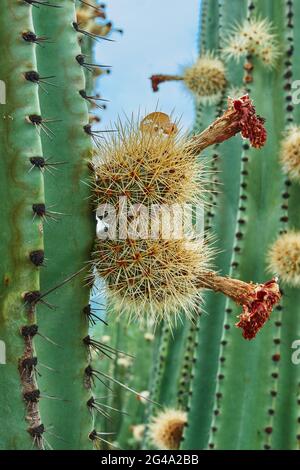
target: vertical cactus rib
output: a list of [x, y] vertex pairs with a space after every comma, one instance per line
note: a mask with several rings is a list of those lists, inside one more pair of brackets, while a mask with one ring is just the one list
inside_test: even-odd
[[3, 0], [1, 4], [0, 31], [0, 39], [2, 46], [0, 57], [1, 78], [6, 86], [5, 104], [1, 104], [0, 131], [2, 138], [0, 146], [1, 160], [0, 182], [2, 231], [0, 278], [0, 337], [6, 347], [6, 363], [1, 365], [0, 393], [1, 397], [0, 408], [0, 449], [26, 450], [33, 447], [44, 448], [44, 429], [39, 412], [39, 392], [36, 382], [35, 367], [37, 360], [33, 343], [33, 338], [37, 332], [35, 310], [29, 293], [40, 291], [40, 271], [35, 253], [40, 253], [40, 261], [43, 256], [43, 230], [42, 221], [39, 216], [34, 217], [33, 204], [44, 204], [43, 178], [41, 172], [31, 169], [30, 157], [43, 156], [39, 133], [28, 117], [41, 115], [37, 87], [25, 78], [25, 72], [36, 69], [35, 43], [24, 41], [22, 34], [26, 31], [34, 33], [32, 21], [32, 7], [26, 3], [15, 0]]
[[[130, 367], [126, 369], [122, 364], [118, 363], [119, 373], [123, 371], [128, 373], [122, 381], [130, 387], [140, 393], [148, 391], [149, 385], [149, 372], [151, 365], [151, 354], [153, 347], [153, 341], [154, 337], [151, 332], [147, 332], [141, 325], [125, 325], [122, 330], [123, 340], [121, 343], [121, 349], [130, 352], [133, 356]], [[133, 439], [132, 426], [144, 425], [145, 419], [146, 404], [144, 400], [129, 392], [125, 391], [123, 398], [123, 405], [122, 409], [128, 413], [121, 415], [121, 420], [118, 436], [118, 445], [121, 449], [126, 448], [136, 449], [140, 444]], [[114, 422], [112, 426], [114, 429]]]
[[[45, 245], [48, 261], [41, 278], [41, 290], [46, 291], [70, 275], [82, 269], [89, 260], [94, 238], [94, 227], [93, 216], [89, 200], [90, 192], [88, 184], [89, 174], [88, 163], [92, 153], [91, 137], [83, 130], [88, 121], [88, 111], [86, 102], [79, 92], [85, 89], [84, 71], [75, 58], [81, 52], [78, 40], [78, 35], [73, 26], [75, 19], [75, 1], [65, 0], [60, 8], [43, 9], [37, 7], [34, 12], [34, 21], [38, 35], [50, 38], [50, 42], [38, 50], [38, 69], [41, 76], [55, 76], [53, 80], [57, 86], [46, 94], [41, 89], [40, 98], [42, 110], [47, 110], [47, 114], [61, 121], [52, 127], [54, 134], [51, 140], [42, 137], [44, 154], [56, 162], [62, 163], [55, 172], [45, 174], [47, 204], [62, 214], [56, 224], [50, 223], [45, 228]], [[51, 422], [56, 436], [64, 436], [60, 440], [54, 436], [48, 437], [54, 449], [88, 449], [93, 446], [88, 434], [94, 429], [87, 403], [91, 395], [90, 382], [84, 377], [89, 355], [83, 340], [88, 334], [88, 321], [82, 310], [89, 304], [90, 289], [86, 284], [84, 271], [63, 287], [49, 295], [49, 301], [58, 307], [49, 314], [42, 305], [39, 309], [39, 317], [42, 331], [60, 346], [58, 347], [41, 339], [37, 345], [42, 362], [47, 363], [58, 372], [43, 374], [40, 384], [47, 393], [61, 399], [48, 402], [44, 401], [42, 407], [45, 418]], [[57, 6], [62, 2], [52, 1]]]
[[[165, 364], [168, 348], [168, 343], [170, 336], [170, 332], [169, 325], [162, 322], [159, 326], [156, 335], [155, 343], [154, 347], [153, 352], [152, 372], [150, 378], [150, 394], [152, 402], [157, 402], [158, 398], [160, 394], [161, 387], [161, 383], [165, 368]], [[154, 413], [154, 403], [148, 402], [146, 410], [146, 426], [142, 449], [147, 449], [151, 444], [149, 441], [149, 429], [148, 425]]]

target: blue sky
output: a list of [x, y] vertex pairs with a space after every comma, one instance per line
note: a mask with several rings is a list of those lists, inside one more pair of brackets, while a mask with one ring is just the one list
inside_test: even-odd
[[96, 56], [98, 63], [112, 65], [112, 73], [108, 76], [100, 77], [97, 81], [97, 89], [103, 97], [109, 99], [108, 109], [101, 113], [102, 120], [101, 128], [106, 127], [124, 112], [128, 115], [139, 110], [151, 112], [158, 106], [160, 110], [170, 114], [175, 109], [175, 116], [182, 116], [182, 124], [185, 129], [191, 128], [194, 117], [194, 106], [192, 98], [184, 89], [181, 82], [173, 82], [162, 84], [158, 93], [152, 93], [149, 77], [156, 73], [166, 73], [175, 74], [181, 71], [182, 66], [191, 64], [197, 58], [197, 45], [199, 6], [199, 0], [122, 0], [111, 0], [107, 2], [107, 15], [116, 27], [124, 29], [124, 35], [113, 34], [114, 43], [104, 41], [97, 45]]

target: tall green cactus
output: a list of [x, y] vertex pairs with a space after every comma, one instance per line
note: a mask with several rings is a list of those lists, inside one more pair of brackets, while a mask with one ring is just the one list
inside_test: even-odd
[[[88, 166], [93, 149], [89, 126], [88, 106], [83, 93], [85, 89], [85, 75], [80, 60], [79, 34], [76, 30], [76, 4], [74, 0], [43, 2], [14, 0], [1, 3], [1, 78], [6, 86], [6, 104], [2, 105], [1, 122], [1, 193], [2, 197], [1, 216], [3, 223], [0, 302], [1, 306], [0, 337], [6, 347], [6, 364], [1, 366], [1, 415], [0, 448], [7, 449], [52, 448], [57, 449], [92, 449], [94, 424], [88, 401], [92, 397], [91, 380], [86, 369], [91, 362], [88, 341], [89, 327], [88, 308], [91, 290], [86, 278], [95, 232], [93, 209], [90, 202], [89, 171]], [[32, 341], [37, 332], [36, 350]]]

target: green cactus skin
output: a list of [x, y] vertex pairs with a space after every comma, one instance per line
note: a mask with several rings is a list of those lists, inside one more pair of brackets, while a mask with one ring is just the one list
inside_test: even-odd
[[[198, 400], [198, 416], [196, 406], [192, 409], [193, 399], [192, 395], [190, 416], [183, 444], [183, 448], [242, 449], [297, 448], [297, 398], [299, 375], [291, 361], [291, 344], [296, 338], [298, 313], [292, 314], [298, 294], [290, 289], [281, 306], [274, 312], [270, 322], [253, 342], [245, 342], [234, 328], [238, 309], [227, 300], [225, 309], [224, 332], [219, 343], [213, 345], [218, 349], [221, 342], [218, 360], [219, 365], [215, 380], [217, 384], [216, 390], [210, 390], [204, 382], [208, 382], [206, 369], [200, 369], [197, 363], [192, 389]], [[287, 220], [285, 212], [286, 188], [278, 161], [278, 153], [281, 136], [288, 113], [284, 102], [283, 57], [275, 71], [268, 71], [254, 59], [253, 82], [250, 87], [250, 91], [260, 113], [267, 118], [268, 142], [262, 156], [244, 146], [241, 169], [240, 205], [244, 209], [237, 212], [236, 240], [231, 263], [231, 269], [236, 277], [252, 279], [256, 282], [267, 279], [269, 275], [266, 271], [266, 254], [270, 244], [280, 229], [285, 229]], [[285, 41], [283, 35], [285, 28], [284, 19], [287, 12], [285, 2], [278, 2], [258, 1], [248, 3], [249, 12], [266, 17], [274, 23], [281, 43], [287, 48], [290, 41]], [[215, 366], [215, 359], [208, 360], [207, 351], [202, 360], [210, 372]], [[294, 215], [293, 226], [298, 227], [300, 217], [293, 208], [292, 197], [289, 211]], [[207, 311], [218, 315], [217, 299], [213, 304], [206, 304]], [[213, 403], [210, 417], [202, 411], [207, 408], [207, 400]], [[200, 322], [199, 341], [201, 345], [201, 334], [205, 335]], [[222, 270], [227, 267], [224, 261], [218, 265]], [[232, 141], [221, 146], [222, 156], [226, 146]], [[226, 181], [223, 190], [225, 195], [228, 187]], [[225, 199], [218, 210], [224, 210]], [[223, 29], [226, 16], [222, 14]], [[200, 437], [196, 435], [197, 422]], [[201, 394], [201, 386], [207, 393]], [[205, 333], [212, 342], [212, 336]], [[262, 184], [268, 180], [271, 184]], [[281, 349], [279, 343], [280, 337], [282, 344]], [[226, 2], [222, 5], [225, 11]], [[257, 243], [258, 230], [260, 235]]]
[[160, 411], [161, 407], [168, 407], [185, 409], [189, 393], [188, 386], [191, 374], [195, 336], [198, 327], [183, 318], [171, 332], [168, 324], [164, 325], [161, 330], [154, 357], [154, 364], [150, 389], [150, 397], [157, 405], [150, 402], [147, 407], [146, 426], [145, 441], [142, 448], [152, 447], [148, 432], [148, 426], [153, 415]]
[[[153, 345], [153, 341], [147, 341], [144, 336], [147, 330], [143, 327], [137, 324], [129, 324], [120, 318], [118, 322], [111, 321], [111, 322], [104, 332], [118, 329], [114, 342], [116, 344], [109, 343], [117, 349], [129, 353], [134, 357], [130, 360], [131, 364], [128, 368], [122, 366], [115, 360], [109, 371], [110, 375], [138, 392], [148, 390], [149, 372], [151, 365], [151, 361]], [[117, 446], [121, 449], [136, 449], [138, 444], [134, 441], [132, 433], [131, 426], [145, 423], [145, 417], [146, 405], [139, 400], [135, 394], [117, 385], [113, 388], [114, 396], [109, 395], [107, 404], [119, 410], [128, 413], [111, 413], [113, 419], [110, 421], [103, 419], [99, 421], [99, 427], [109, 432], [117, 433]], [[102, 386], [102, 396], [106, 393]]]
[[[197, 334], [195, 339], [197, 344], [194, 361], [193, 372], [193, 379], [190, 392], [189, 413], [188, 425], [185, 430], [182, 448], [203, 448], [207, 439], [212, 411], [220, 344], [223, 329], [225, 298], [209, 291], [205, 296], [204, 311], [199, 321]], [[231, 253], [234, 244], [235, 232], [235, 219], [239, 204], [239, 191], [241, 162], [237, 157], [241, 152], [241, 141], [238, 136], [210, 150], [210, 165], [212, 172], [212, 180], [211, 184], [212, 194], [209, 201], [210, 205], [205, 217], [205, 228], [216, 235], [216, 243], [217, 255], [215, 261], [217, 267], [224, 276], [230, 271]], [[232, 21], [238, 21], [246, 15], [246, 2], [219, 3], [209, 2], [213, 15], [219, 19], [218, 24], [207, 25], [203, 39], [205, 46], [209, 43], [212, 50], [218, 50], [222, 45], [222, 39], [232, 24]], [[230, 63], [227, 67], [227, 76], [228, 82], [231, 86], [242, 87], [242, 73], [236, 64]], [[205, 113], [211, 121], [225, 104], [226, 97], [218, 106], [209, 106]], [[220, 38], [216, 34], [215, 28], [217, 28]], [[200, 402], [204, 403], [202, 407], [198, 407]], [[199, 422], [203, 423], [199, 430]], [[207, 126], [208, 122], [203, 123]]]
[[[214, 408], [219, 411], [212, 421], [209, 447], [219, 449], [262, 449], [266, 446], [271, 429], [269, 423], [268, 410], [272, 408], [273, 396], [276, 391], [276, 379], [272, 375], [277, 356], [274, 353], [274, 339], [278, 334], [277, 320], [278, 308], [273, 314], [271, 321], [253, 342], [247, 342], [240, 337], [233, 328], [238, 309], [228, 301], [227, 308], [228, 317], [225, 321], [231, 329], [224, 329], [222, 340], [222, 347], [220, 351], [217, 389]], [[234, 259], [237, 263], [234, 274], [240, 277], [247, 276], [255, 282], [266, 280], [269, 276], [266, 270], [266, 255], [270, 241], [279, 230], [281, 214], [283, 176], [278, 161], [278, 152], [280, 136], [284, 126], [284, 104], [282, 76], [283, 72], [283, 58], [279, 63], [276, 72], [267, 70], [254, 59], [253, 81], [251, 85], [251, 95], [257, 105], [259, 111], [267, 120], [268, 140], [263, 156], [254, 151], [245, 150], [243, 161], [243, 176], [241, 186], [241, 202], [245, 208], [242, 214], [238, 213], [238, 220], [245, 220], [242, 228], [239, 222], [237, 228], [243, 235], [237, 241]], [[278, 34], [281, 35], [284, 28], [284, 2], [278, 2], [275, 10], [273, 2], [252, 2], [249, 6], [254, 6], [255, 15], [267, 17], [278, 26]], [[274, 113], [274, 109], [279, 109], [279, 113]], [[272, 184], [262, 184], [269, 180]], [[284, 37], [278, 36], [281, 43]], [[259, 245], [256, 241], [259, 232]]]
[[[203, 317], [201, 318], [198, 339], [201, 354], [195, 355], [203, 361], [196, 360], [188, 423], [182, 447], [186, 449], [200, 448], [219, 449], [296, 449], [299, 436], [299, 427], [297, 411], [299, 396], [299, 373], [296, 366], [291, 363], [291, 344], [299, 335], [299, 309], [297, 305], [299, 290], [285, 289], [286, 297], [273, 314], [270, 322], [253, 342], [245, 342], [234, 327], [239, 310], [230, 301], [226, 301], [223, 335], [217, 341], [218, 316], [222, 318], [219, 303], [207, 301], [206, 309], [214, 324], [209, 331], [201, 328]], [[288, 74], [283, 76], [290, 66], [282, 64], [288, 57], [282, 57], [275, 70], [269, 72], [253, 58], [254, 69], [250, 92], [260, 114], [266, 117], [269, 139], [262, 155], [244, 145], [241, 168], [240, 210], [236, 211], [236, 203], [231, 199], [225, 200], [232, 211], [237, 213], [236, 235], [230, 269], [234, 272], [234, 277], [249, 278], [256, 282], [266, 280], [269, 275], [266, 269], [266, 254], [270, 245], [280, 230], [285, 230], [287, 222], [286, 206], [287, 190], [290, 184], [283, 175], [278, 160], [279, 143], [286, 123], [290, 122], [291, 110], [285, 105], [283, 89], [286, 84]], [[248, 2], [249, 13], [269, 19], [275, 24], [280, 43], [284, 43], [287, 51], [291, 41], [286, 38], [292, 35], [287, 25], [287, 14], [293, 10], [293, 2], [275, 2], [259, 1]], [[293, 186], [290, 190], [289, 220], [292, 227], [299, 228], [299, 215], [294, 197], [299, 197], [298, 188]], [[233, 6], [240, 6], [240, 2], [225, 2], [222, 6], [222, 31], [233, 21]], [[226, 178], [226, 146], [234, 146], [233, 140], [221, 145], [222, 162], [221, 177], [223, 182], [221, 201], [229, 187]], [[228, 268], [228, 255], [222, 254], [217, 259], [217, 265], [225, 275]], [[236, 81], [237, 68], [230, 67], [230, 82]], [[232, 234], [226, 242], [226, 234], [224, 245], [230, 253]], [[225, 206], [218, 201], [217, 211], [223, 211]], [[231, 147], [232, 155], [238, 154], [238, 148]], [[205, 343], [206, 336], [209, 340], [201, 350], [201, 342]], [[240, 9], [240, 20], [244, 13]], [[213, 222], [219, 217], [217, 212]], [[219, 238], [222, 233], [217, 231]]]
[[[53, 129], [55, 136], [50, 140], [43, 136], [43, 146], [44, 156], [51, 157], [53, 162], [67, 162], [50, 173], [45, 173], [46, 193], [47, 204], [63, 214], [57, 223], [50, 222], [45, 228], [45, 248], [48, 260], [47, 267], [42, 273], [41, 282], [41, 291], [47, 291], [70, 275], [82, 269], [89, 260], [95, 231], [91, 206], [89, 201], [90, 191], [88, 184], [89, 175], [88, 164], [92, 150], [91, 140], [83, 128], [88, 122], [88, 110], [86, 101], [79, 95], [79, 91], [85, 89], [84, 72], [75, 57], [81, 52], [78, 42], [78, 35], [71, 24], [75, 21], [75, 4], [73, 0], [64, 0], [62, 8], [48, 8], [45, 15], [45, 8], [35, 8], [34, 18], [37, 34], [49, 37], [52, 42], [37, 51], [38, 69], [41, 76], [56, 76], [51, 81], [59, 86], [48, 90], [48, 94], [40, 92], [41, 108], [47, 115], [61, 120]], [[93, 429], [91, 415], [87, 406], [87, 401], [92, 395], [91, 390], [84, 384], [84, 371], [88, 363], [88, 352], [82, 341], [88, 334], [88, 321], [82, 310], [89, 304], [90, 291], [85, 279], [87, 272], [83, 272], [70, 282], [47, 297], [48, 301], [58, 307], [52, 311], [41, 305], [38, 313], [41, 331], [60, 346], [58, 347], [40, 338], [37, 346], [41, 361], [54, 369], [41, 377], [41, 386], [47, 393], [62, 400], [43, 400], [42, 408], [45, 419], [53, 425], [55, 434], [64, 440], [58, 439], [54, 436], [49, 436], [49, 441], [54, 449], [91, 449], [92, 443], [87, 436]], [[60, 0], [52, 3], [60, 5]]]
[[[34, 347], [28, 339], [25, 343], [20, 331], [21, 327], [36, 323], [34, 308], [25, 307], [24, 296], [26, 292], [39, 291], [40, 268], [35, 266], [30, 260], [30, 253], [37, 250], [43, 250], [43, 232], [41, 219], [37, 216], [34, 220], [32, 205], [44, 203], [43, 178], [41, 172], [35, 169], [30, 172], [31, 165], [29, 158], [35, 156], [43, 156], [40, 138], [33, 124], [26, 121], [26, 117], [35, 114], [40, 116], [40, 110], [37, 87], [24, 77], [25, 72], [36, 68], [35, 45], [22, 39], [22, 32], [33, 31], [32, 18], [32, 7], [16, 0], [3, 0], [1, 4], [0, 31], [0, 41], [6, 46], [1, 49], [0, 60], [1, 79], [6, 83], [6, 104], [1, 105], [0, 132], [3, 137], [0, 148], [1, 158], [0, 185], [1, 201], [1, 253], [0, 276], [1, 281], [0, 294], [0, 338], [6, 344], [6, 364], [0, 365], [0, 393], [1, 397], [0, 408], [0, 449], [25, 450], [35, 446], [27, 429], [41, 425], [38, 404], [28, 405], [26, 410], [22, 393], [36, 388], [35, 373], [31, 379], [30, 374], [21, 364], [21, 360], [35, 355]], [[40, 438], [36, 442], [40, 447], [44, 446]], [[24, 418], [30, 415], [30, 421]]]

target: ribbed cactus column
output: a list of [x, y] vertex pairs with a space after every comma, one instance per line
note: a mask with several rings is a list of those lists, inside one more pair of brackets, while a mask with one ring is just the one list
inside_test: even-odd
[[[51, 128], [54, 134], [51, 139], [43, 135], [43, 149], [46, 157], [61, 164], [45, 174], [47, 209], [62, 213], [57, 223], [50, 219], [45, 229], [45, 247], [47, 254], [47, 266], [44, 270], [41, 280], [42, 291], [47, 291], [72, 274], [83, 268], [90, 258], [94, 235], [93, 213], [90, 204], [89, 174], [88, 165], [92, 149], [90, 136], [83, 130], [88, 121], [87, 103], [78, 92], [85, 89], [84, 73], [76, 58], [81, 52], [78, 42], [78, 35], [73, 26], [75, 19], [75, 2], [70, 0], [51, 2], [63, 8], [50, 8], [42, 7], [35, 9], [34, 20], [38, 35], [49, 37], [51, 41], [38, 51], [38, 71], [41, 76], [55, 76], [51, 81], [58, 87], [47, 87], [48, 94], [40, 92], [41, 106], [44, 114], [61, 121]], [[85, 369], [88, 364], [89, 354], [83, 340], [88, 334], [88, 318], [82, 311], [89, 303], [90, 288], [86, 285], [86, 270], [46, 299], [57, 307], [53, 312], [42, 306], [39, 307], [40, 328], [43, 333], [52, 339], [58, 346], [41, 339], [37, 345], [42, 361], [56, 371], [43, 374], [40, 386], [50, 395], [55, 396], [59, 400], [44, 400], [42, 404], [45, 419], [53, 425], [55, 435], [62, 436], [63, 441], [49, 435], [49, 440], [55, 449], [88, 449], [93, 447], [88, 435], [93, 429], [91, 415], [86, 402], [91, 396], [88, 379], [85, 382]]]
[[[266, 271], [266, 255], [270, 241], [279, 228], [281, 213], [281, 194], [283, 187], [283, 177], [278, 161], [279, 140], [284, 124], [284, 108], [282, 79], [283, 61], [278, 62], [277, 71], [269, 70], [258, 60], [249, 56], [247, 62], [253, 66], [251, 86], [251, 95], [257, 104], [259, 112], [265, 116], [268, 135], [268, 143], [265, 148], [264, 155], [259, 155], [256, 151], [246, 149], [243, 159], [241, 192], [240, 197], [243, 209], [238, 215], [237, 222], [241, 235], [237, 243], [233, 261], [237, 262], [235, 271], [239, 277], [248, 276], [255, 281], [259, 278], [266, 279], [268, 275]], [[274, 330], [270, 322], [252, 344], [242, 340], [230, 329], [235, 322], [236, 308], [228, 302], [227, 307], [228, 318], [226, 321], [222, 340], [223, 346], [220, 352], [218, 374], [217, 379], [218, 383], [214, 407], [216, 414], [212, 422], [209, 447], [219, 449], [262, 449], [266, 440], [265, 436], [270, 432], [268, 424], [268, 412], [274, 392], [273, 364], [278, 359], [273, 353], [273, 344]], [[261, 15], [278, 26], [278, 40], [283, 41], [282, 32], [284, 28], [284, 3], [279, 1], [274, 9], [274, 2], [263, 2], [250, 2], [248, 6], [250, 18]], [[259, 232], [259, 245], [256, 241]], [[240, 220], [245, 221], [241, 226]], [[277, 316], [275, 311], [273, 319]]]
[[1, 52], [0, 57], [1, 80], [5, 83], [6, 93], [3, 97], [6, 104], [0, 104], [0, 128], [1, 140], [0, 147], [1, 161], [0, 182], [1, 252], [0, 275], [0, 340], [4, 342], [6, 347], [6, 357], [1, 358], [0, 373], [0, 448], [19, 450], [35, 447], [33, 440], [39, 448], [43, 448], [43, 427], [40, 420], [38, 405], [37, 387], [35, 379], [35, 352], [32, 338], [37, 330], [33, 326], [36, 322], [34, 306], [30, 306], [30, 296], [25, 293], [39, 291], [40, 265], [43, 261], [43, 228], [41, 219], [34, 211], [34, 205], [44, 203], [43, 180], [41, 172], [32, 168], [31, 157], [42, 156], [41, 142], [38, 132], [38, 125], [34, 125], [34, 117], [40, 116], [40, 110], [37, 87], [25, 79], [24, 75], [28, 70], [36, 69], [35, 44], [25, 40], [24, 32], [33, 31], [32, 16], [32, 8], [28, 3], [15, 0], [3, 0], [1, 4], [0, 31]]
[[[206, 443], [213, 405], [213, 400], [216, 384], [216, 376], [221, 337], [223, 329], [225, 298], [212, 292], [208, 292], [205, 296], [205, 302], [204, 311], [200, 319], [197, 333], [195, 338], [196, 344], [194, 363], [192, 369], [193, 378], [190, 391], [189, 412], [187, 427], [184, 434], [182, 448], [202, 448]], [[240, 167], [240, 159], [235, 157], [241, 153], [241, 143], [240, 138], [236, 137], [212, 149], [210, 157], [212, 176], [212, 192], [205, 218], [206, 230], [215, 234], [217, 239], [216, 248], [218, 252], [216, 258], [216, 265], [223, 275], [229, 274], [231, 257], [235, 236], [235, 218], [239, 203]], [[207, 8], [212, 9], [209, 14], [218, 19], [218, 23], [210, 21], [203, 30], [204, 34], [202, 40], [205, 47], [209, 42], [212, 52], [223, 48], [224, 40], [230, 29], [233, 21], [239, 21], [245, 17], [246, 11], [246, 1], [240, 2], [208, 2]], [[226, 106], [227, 95], [233, 87], [241, 89], [242, 85], [242, 72], [238, 66], [231, 61], [226, 68], [226, 76], [228, 84], [224, 97], [218, 106], [207, 106], [210, 110], [217, 114], [221, 108]], [[205, 112], [204, 117], [209, 113]], [[203, 406], [199, 406], [200, 401]]]

